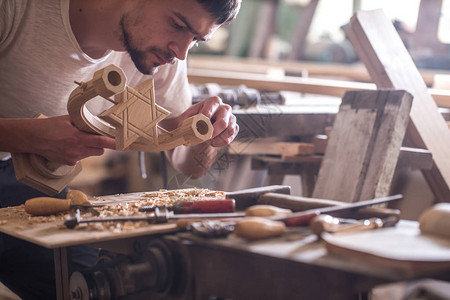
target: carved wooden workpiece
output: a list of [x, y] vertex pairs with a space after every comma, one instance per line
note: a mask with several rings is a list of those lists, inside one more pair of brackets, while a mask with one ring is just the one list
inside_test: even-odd
[[[147, 80], [134, 89], [126, 85], [126, 78], [122, 70], [116, 66], [110, 65], [94, 73], [92, 80], [79, 83], [78, 87], [70, 94], [67, 106], [68, 112], [75, 126], [81, 130], [91, 133], [103, 135], [115, 138], [117, 151], [128, 149], [149, 152], [157, 152], [172, 149], [181, 145], [195, 145], [210, 139], [212, 135], [212, 126], [210, 121], [206, 116], [199, 114], [184, 120], [180, 126], [172, 131], [167, 131], [158, 126], [159, 122], [168, 116], [170, 112], [155, 103], [153, 80]], [[81, 165], [67, 166], [51, 162], [40, 156], [32, 154], [13, 154], [13, 160], [16, 176], [18, 180], [50, 195], [56, 194], [62, 191], [81, 170]], [[98, 95], [115, 104], [113, 106], [98, 116], [91, 113], [84, 104]], [[114, 99], [109, 98], [115, 95]]]
[[[212, 125], [206, 116], [199, 114], [187, 119], [177, 129], [168, 132], [156, 124], [171, 113], [155, 103], [153, 80], [147, 80], [134, 89], [125, 85], [126, 78], [121, 69], [113, 65], [111, 65], [96, 72], [93, 79], [87, 83], [83, 83], [70, 94], [68, 105], [68, 111], [75, 125], [82, 130], [93, 133], [97, 133], [115, 138], [117, 150], [129, 149], [150, 152], [157, 152], [171, 149], [181, 145], [194, 145], [210, 139], [212, 135]], [[115, 104], [115, 105], [98, 116], [93, 115], [85, 106], [87, 102], [97, 95], [101, 96]], [[108, 98], [115, 94], [114, 100]], [[120, 88], [120, 93], [115, 91]]]

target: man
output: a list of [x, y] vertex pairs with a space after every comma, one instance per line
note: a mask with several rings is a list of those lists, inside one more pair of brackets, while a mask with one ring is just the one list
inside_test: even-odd
[[[71, 123], [66, 107], [69, 94], [76, 87], [72, 81], [86, 81], [92, 78], [94, 72], [112, 63], [122, 68], [127, 77], [127, 85], [134, 86], [152, 76], [155, 82], [156, 102], [173, 113], [159, 124], [168, 130], [176, 128], [183, 120], [198, 113], [202, 113], [211, 119], [214, 128], [212, 140], [192, 147], [179, 147], [166, 153], [175, 168], [190, 176], [198, 177], [205, 173], [214, 160], [217, 148], [229, 144], [237, 134], [238, 126], [229, 106], [216, 97], [209, 98], [193, 106], [187, 80], [185, 59], [190, 48], [197, 43], [208, 41], [219, 27], [232, 21], [240, 9], [240, 0], [52, 0], [46, 1], [18, 0], [0, 0], [0, 207], [22, 204], [28, 198], [40, 196], [39, 192], [25, 186], [15, 180], [9, 153], [35, 153], [55, 162], [72, 165], [85, 157], [103, 154], [105, 148], [115, 149], [114, 139], [81, 132]], [[33, 259], [32, 251], [45, 251], [4, 236], [0, 249], [0, 280], [5, 281], [26, 299], [54, 299], [54, 291], [48, 292], [55, 279], [47, 280], [52, 270], [50, 265], [47, 276], [41, 266], [47, 261]], [[99, 100], [88, 102], [90, 110], [98, 113], [107, 108], [107, 102]], [[33, 119], [36, 114], [45, 114], [47, 119]], [[19, 253], [22, 258], [26, 255], [26, 261], [15, 263]], [[198, 155], [202, 155], [203, 163], [198, 163]]]

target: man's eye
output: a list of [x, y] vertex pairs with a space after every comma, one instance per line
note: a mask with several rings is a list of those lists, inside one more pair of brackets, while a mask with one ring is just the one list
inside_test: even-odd
[[172, 24], [175, 29], [180, 30], [184, 30], [185, 27], [184, 26], [177, 23], [173, 21]]

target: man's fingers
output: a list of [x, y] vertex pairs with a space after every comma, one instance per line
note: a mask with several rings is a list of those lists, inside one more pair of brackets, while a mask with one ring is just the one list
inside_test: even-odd
[[86, 146], [86, 147], [95, 148], [101, 148], [114, 149], [116, 148], [114, 139], [109, 137], [98, 135], [86, 133], [83, 133], [82, 140], [82, 144]]
[[212, 124], [214, 129], [213, 133], [212, 138], [214, 138], [220, 134], [229, 127], [233, 125], [234, 117], [231, 112], [231, 107], [221, 107], [216, 113], [213, 117], [212, 122]]
[[239, 126], [235, 121], [235, 117], [233, 114], [232, 116], [234, 119], [226, 129], [217, 136], [211, 140], [211, 146], [216, 147], [220, 147], [225, 146], [231, 143], [237, 135], [239, 131]]

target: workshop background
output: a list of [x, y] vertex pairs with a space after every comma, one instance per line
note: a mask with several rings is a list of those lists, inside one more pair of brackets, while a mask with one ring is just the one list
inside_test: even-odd
[[[433, 79], [428, 84], [445, 88], [450, 76], [450, 47], [450, 0], [338, 0], [243, 0], [241, 12], [233, 24], [219, 29], [212, 40], [191, 49], [188, 59], [189, 70], [193, 71], [204, 68], [228, 71], [260, 72], [257, 67], [271, 65], [263, 71], [278, 76], [288, 75], [293, 76], [341, 79], [362, 82], [371, 82], [345, 33], [345, 29], [355, 11], [381, 8], [392, 21], [408, 49], [417, 67]], [[211, 171], [201, 178], [194, 180], [186, 177], [173, 169], [163, 155], [156, 153], [119, 152], [109, 151], [101, 157], [94, 157], [83, 160], [83, 172], [72, 182], [71, 187], [82, 190], [91, 195], [105, 195], [119, 193], [157, 190], [163, 188], [175, 189], [195, 186], [229, 191], [279, 182], [292, 186], [292, 194], [307, 196], [299, 174], [287, 174], [275, 180], [276, 174], [271, 174], [266, 170], [252, 167], [252, 156], [229, 151], [229, 147], [223, 149]], [[396, 174], [393, 183], [397, 190], [421, 201], [416, 205], [401, 209], [404, 218], [414, 219], [433, 202], [433, 195], [422, 177], [420, 170], [405, 170], [400, 174]], [[324, 96], [281, 91], [278, 95], [270, 95], [276, 100], [280, 96], [286, 105], [310, 105], [317, 98], [317, 105], [338, 107], [341, 97]], [[235, 97], [244, 87], [232, 87], [213, 85], [206, 86], [192, 83], [193, 98], [203, 99], [216, 88], [223, 99]], [[241, 132], [236, 141], [244, 139], [249, 143], [247, 132]], [[449, 119], [448, 109], [441, 108], [443, 115]], [[280, 141], [279, 137], [265, 137], [272, 141]], [[236, 111], [246, 104], [234, 105]], [[251, 63], [247, 69], [241, 63]], [[264, 99], [264, 91], [257, 91]], [[290, 68], [285, 68], [286, 63], [292, 63]], [[288, 137], [293, 141], [298, 137]], [[139, 167], [144, 163], [145, 170]]]
[[[431, 87], [450, 88], [450, 0], [247, 0], [243, 0], [241, 12], [234, 23], [219, 30], [211, 41], [193, 48], [188, 58], [189, 70], [195, 71], [203, 68], [227, 71], [265, 73], [278, 77], [286, 75], [313, 78], [328, 78], [364, 82], [371, 82], [344, 31], [355, 11], [381, 8], [392, 21], [410, 53], [417, 67], [433, 79], [426, 83]], [[91, 157], [83, 161], [83, 170], [71, 184], [71, 188], [79, 189], [90, 195], [100, 195], [192, 187], [202, 187], [229, 191], [276, 183], [291, 185], [293, 195], [308, 195], [304, 175], [290, 171], [271, 172], [263, 167], [256, 167], [252, 155], [230, 150], [231, 146], [223, 149], [211, 171], [199, 179], [187, 178], [172, 168], [161, 153], [148, 153], [107, 151], [102, 157]], [[242, 108], [259, 103], [264, 106], [264, 97], [279, 105], [315, 105], [338, 108], [341, 98], [332, 96], [321, 96], [283, 91], [276, 93], [248, 90], [244, 87], [225, 87], [213, 82], [209, 85], [202, 85], [192, 82], [194, 100], [214, 92], [221, 93], [223, 98], [233, 102], [233, 108], [243, 114]], [[405, 168], [395, 174], [392, 188], [404, 194], [413, 202], [402, 208], [402, 218], [415, 219], [423, 210], [434, 202], [433, 195], [419, 170]], [[304, 141], [306, 137], [284, 136], [281, 131], [279, 136], [264, 136], [265, 141]], [[244, 130], [236, 141], [250, 143], [261, 136], [251, 136]], [[17, 299], [12, 293], [0, 287], [0, 299]], [[450, 114], [448, 109], [440, 108], [447, 121]], [[317, 171], [319, 163], [308, 168], [312, 172]], [[266, 123], [271, 120], [259, 120]], [[247, 63], [249, 68], [242, 67]], [[287, 128], [293, 125], [284, 124]], [[320, 135], [327, 132], [316, 132]]]

